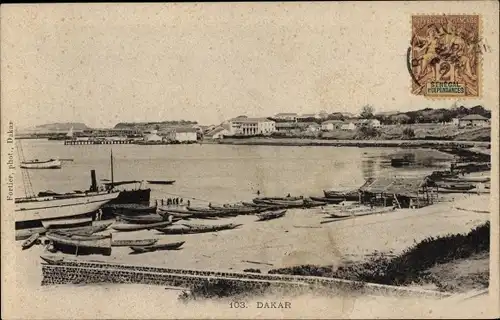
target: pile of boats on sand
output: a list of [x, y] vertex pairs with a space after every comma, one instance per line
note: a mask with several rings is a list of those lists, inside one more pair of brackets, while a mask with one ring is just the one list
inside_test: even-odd
[[334, 205], [324, 209], [320, 212], [325, 215], [325, 220], [321, 222], [321, 224], [343, 220], [356, 218], [357, 217], [379, 214], [390, 213], [396, 211], [396, 207], [377, 207], [363, 206], [356, 203], [353, 203], [345, 205]]
[[253, 199], [253, 202], [219, 206], [210, 205], [206, 207], [174, 206], [147, 206], [136, 204], [121, 204], [111, 205], [116, 217], [114, 222], [94, 221], [90, 219], [56, 220], [45, 222], [44, 227], [37, 230], [26, 230], [24, 234], [18, 234], [17, 239], [25, 240], [22, 245], [24, 250], [38, 243], [45, 245], [48, 251], [58, 251], [75, 254], [97, 253], [107, 255], [111, 254], [112, 247], [130, 247], [133, 253], [142, 253], [163, 250], [171, 250], [178, 249], [186, 242], [158, 243], [158, 239], [113, 240], [113, 233], [101, 234], [110, 227], [116, 232], [127, 232], [145, 230], [156, 230], [157, 234], [176, 235], [216, 232], [235, 229], [241, 226], [241, 224], [228, 223], [224, 224], [204, 224], [182, 223], [194, 219], [205, 219], [214, 220], [241, 215], [255, 215], [258, 221], [268, 221], [284, 217], [288, 208], [308, 208], [326, 205], [328, 201], [323, 202], [304, 197], [288, 197], [261, 197]]
[[430, 177], [434, 182], [438, 188], [439, 192], [443, 194], [460, 193], [489, 193], [491, 185], [490, 176], [461, 176], [455, 173], [447, 172], [436, 172]]

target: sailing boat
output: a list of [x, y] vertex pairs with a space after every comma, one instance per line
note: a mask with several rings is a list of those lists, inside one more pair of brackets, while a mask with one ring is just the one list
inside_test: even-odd
[[[25, 193], [25, 197], [15, 198], [15, 213], [16, 229], [31, 227], [40, 227], [42, 220], [47, 220], [63, 218], [84, 216], [96, 211], [106, 204], [119, 196], [120, 192], [111, 188], [110, 189], [98, 188], [95, 174], [95, 170], [91, 170], [91, 185], [90, 189], [84, 192], [76, 192], [61, 194], [53, 193], [35, 196], [32, 188], [31, 181], [28, 170], [22, 169], [23, 184]], [[15, 144], [18, 146], [18, 155], [22, 161], [24, 156], [20, 142]]]

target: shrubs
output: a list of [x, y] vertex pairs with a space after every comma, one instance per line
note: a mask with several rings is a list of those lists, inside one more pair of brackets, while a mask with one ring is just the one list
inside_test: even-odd
[[201, 283], [194, 286], [189, 294], [185, 292], [178, 298], [185, 301], [201, 298], [219, 298], [232, 297], [240, 295], [255, 294], [260, 294], [266, 290], [270, 285], [270, 283], [261, 283], [259, 287], [250, 288], [247, 284], [236, 281], [230, 281], [222, 279], [218, 279], [214, 281], [210, 281], [206, 280]]
[[401, 254], [393, 258], [388, 258], [382, 254], [377, 254], [371, 257], [368, 261], [347, 266], [342, 266], [335, 270], [330, 267], [320, 267], [308, 265], [272, 270], [268, 273], [330, 277], [352, 280], [371, 282], [390, 285], [407, 285], [417, 282], [435, 282], [428, 275], [426, 271], [435, 265], [446, 263], [459, 259], [467, 258], [475, 254], [489, 251], [490, 237], [490, 222], [486, 223], [472, 230], [467, 234], [458, 234], [439, 237], [431, 237], [424, 240], [406, 250]]
[[357, 130], [356, 139], [370, 139], [375, 138], [380, 136], [380, 132], [378, 129], [371, 126], [365, 125], [363, 125]]
[[403, 133], [402, 138], [405, 139], [411, 139], [415, 137], [415, 133], [413, 129], [408, 127], [403, 130]]

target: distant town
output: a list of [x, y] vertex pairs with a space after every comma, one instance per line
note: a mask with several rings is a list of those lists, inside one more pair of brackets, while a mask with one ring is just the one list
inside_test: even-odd
[[361, 108], [359, 115], [337, 112], [333, 113], [321, 112], [308, 114], [280, 113], [265, 117], [253, 118], [242, 115], [225, 121], [216, 125], [201, 125], [195, 121], [172, 121], [129, 123], [119, 123], [112, 128], [90, 128], [82, 123], [57, 123], [44, 125], [16, 133], [16, 139], [45, 138], [52, 140], [64, 140], [66, 144], [126, 143], [149, 144], [193, 143], [201, 141], [219, 141], [223, 139], [257, 137], [271, 137], [275, 138], [286, 137], [328, 139], [438, 139], [489, 141], [491, 112], [482, 106], [466, 107], [455, 107], [448, 109], [424, 109], [406, 112], [388, 112], [376, 113], [374, 107], [367, 105]]

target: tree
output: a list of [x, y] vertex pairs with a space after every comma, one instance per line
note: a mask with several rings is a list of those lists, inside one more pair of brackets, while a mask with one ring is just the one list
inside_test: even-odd
[[364, 105], [360, 114], [361, 118], [366, 119], [370, 119], [374, 117], [374, 107], [370, 105]]

